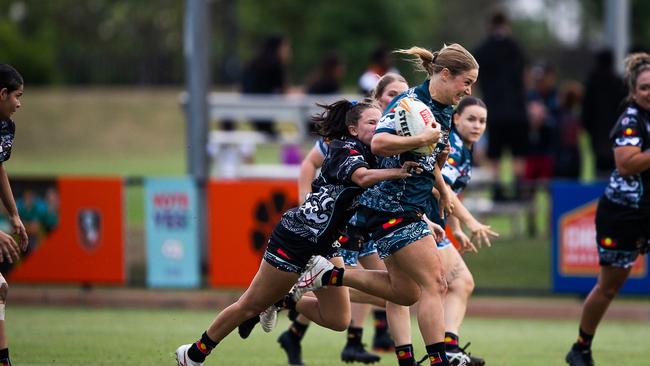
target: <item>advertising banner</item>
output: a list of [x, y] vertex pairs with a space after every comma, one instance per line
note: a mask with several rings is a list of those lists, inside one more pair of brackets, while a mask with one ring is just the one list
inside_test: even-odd
[[[93, 284], [125, 284], [123, 182], [121, 178], [91, 178], [63, 177], [56, 179], [12, 179], [11, 183], [21, 218], [26, 227], [29, 237], [29, 248], [19, 263], [3, 270], [12, 282], [72, 283]], [[8, 230], [8, 226], [5, 221], [1, 229]]]
[[210, 285], [217, 287], [230, 287], [239, 288], [248, 286], [258, 268], [272, 230], [287, 209], [297, 206], [297, 184], [295, 180], [255, 180], [251, 181], [210, 181], [208, 188], [208, 218], [210, 269]]
[[[595, 218], [598, 199], [605, 190], [605, 183], [591, 184], [585, 184], [565, 182], [554, 182], [551, 186], [551, 192], [553, 205], [552, 212], [552, 231], [553, 235], [552, 256], [553, 286], [554, 291], [585, 294], [589, 292], [595, 283], [599, 270], [596, 240]], [[646, 256], [639, 256], [632, 270], [630, 277], [621, 292], [634, 293], [650, 293]]]
[[196, 188], [192, 180], [188, 178], [153, 178], [145, 180], [146, 251], [147, 255], [147, 284], [151, 287], [198, 287], [200, 283], [200, 273], [197, 216], [197, 195]]

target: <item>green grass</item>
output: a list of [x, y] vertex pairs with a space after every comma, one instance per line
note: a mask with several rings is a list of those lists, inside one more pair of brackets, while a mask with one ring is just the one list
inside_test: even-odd
[[[14, 364], [23, 365], [175, 365], [171, 354], [178, 344], [194, 341], [207, 326], [214, 316], [213, 312], [165, 309], [131, 310], [71, 308], [10, 307], [7, 326]], [[576, 336], [577, 321], [515, 320], [468, 318], [462, 328], [461, 343], [472, 341], [470, 351], [485, 358], [490, 365], [509, 366], [562, 365], [565, 353]], [[594, 342], [594, 356], [599, 365], [645, 365], [650, 348], [645, 341], [650, 337], [650, 330], [647, 323], [630, 323], [606, 321], [602, 325]], [[287, 327], [286, 317], [282, 316], [278, 328], [268, 335], [257, 328], [247, 341], [241, 341], [235, 333], [226, 338], [211, 355], [205, 365], [286, 365], [286, 358], [275, 341], [280, 332]], [[345, 341], [345, 335], [312, 325], [304, 338], [303, 359], [309, 366], [330, 365], [344, 365], [339, 360], [339, 353]], [[417, 357], [423, 355], [423, 346], [418, 334], [414, 332], [414, 343]], [[377, 365], [395, 365], [394, 353], [382, 354], [382, 361]], [[372, 330], [367, 323], [365, 341], [370, 341]]]
[[490, 248], [479, 249], [479, 253], [467, 253], [464, 258], [474, 276], [477, 290], [492, 288], [549, 290], [551, 285], [550, 266], [550, 239], [541, 237], [531, 238], [523, 237], [520, 238], [497, 239]]

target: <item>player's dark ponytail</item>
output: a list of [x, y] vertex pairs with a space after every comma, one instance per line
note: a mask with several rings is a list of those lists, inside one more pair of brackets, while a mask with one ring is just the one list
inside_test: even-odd
[[316, 104], [320, 107], [324, 108], [323, 112], [312, 117], [312, 121], [316, 124], [317, 128], [318, 134], [323, 137], [325, 141], [330, 141], [334, 139], [340, 139], [345, 136], [349, 136], [348, 126], [356, 126], [363, 112], [369, 108], [378, 108], [371, 99], [367, 99], [357, 102], [351, 102], [347, 100], [341, 100], [328, 105], [322, 104]]

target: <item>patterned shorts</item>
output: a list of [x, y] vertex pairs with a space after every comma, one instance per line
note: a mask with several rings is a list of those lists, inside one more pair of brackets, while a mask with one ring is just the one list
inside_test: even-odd
[[630, 209], [612, 202], [608, 198], [601, 197], [598, 203], [596, 215], [596, 235], [599, 257], [599, 262], [601, 266], [610, 266], [620, 268], [630, 268], [635, 262], [639, 254], [645, 253], [650, 243], [650, 229], [648, 229], [648, 223], [650, 219], [642, 217], [637, 210]]
[[431, 234], [427, 224], [422, 220], [420, 221], [411, 223], [396, 230], [391, 232], [384, 236], [375, 240], [378, 253], [381, 259], [384, 259], [392, 254], [414, 242]]
[[356, 266], [358, 262], [358, 258], [361, 258], [372, 254], [377, 253], [377, 249], [373, 241], [370, 241], [363, 244], [360, 251], [349, 250], [342, 248], [339, 249], [339, 254], [344, 258], [345, 265], [352, 266]]
[[281, 271], [299, 273], [303, 272], [308, 261], [314, 255], [320, 255], [328, 259], [340, 256], [338, 252], [338, 248], [333, 244], [329, 246], [318, 245], [285, 229], [281, 225], [277, 225], [273, 231], [263, 257], [265, 261]]

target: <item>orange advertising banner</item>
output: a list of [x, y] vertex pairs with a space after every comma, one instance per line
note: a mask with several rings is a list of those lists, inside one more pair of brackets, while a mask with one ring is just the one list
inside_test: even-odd
[[210, 265], [209, 280], [210, 285], [216, 287], [232, 287], [236, 288], [247, 287], [258, 269], [271, 232], [286, 210], [297, 205], [298, 199], [296, 180], [248, 180], [246, 181], [211, 181], [208, 186], [208, 210], [209, 254]]
[[49, 187], [32, 188], [20, 186], [20, 182], [12, 181], [22, 219], [30, 234], [30, 249], [20, 262], [9, 271], [10, 282], [84, 283], [125, 284], [123, 181], [119, 178], [70, 178], [53, 179]]

